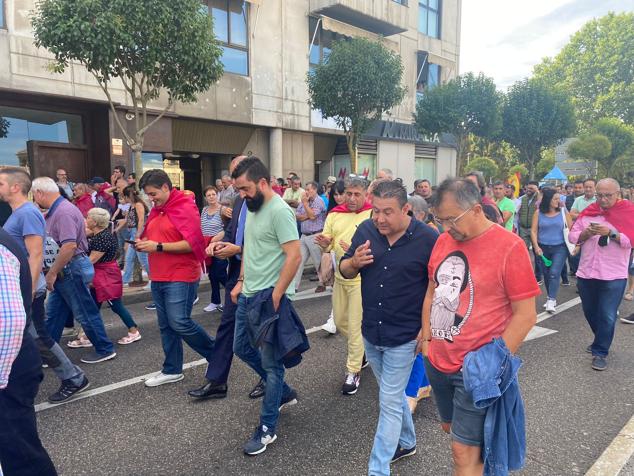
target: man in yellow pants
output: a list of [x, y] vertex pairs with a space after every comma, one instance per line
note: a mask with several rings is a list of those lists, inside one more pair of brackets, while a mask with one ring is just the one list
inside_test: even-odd
[[360, 371], [363, 365], [364, 346], [361, 331], [362, 312], [361, 289], [361, 278], [347, 279], [343, 278], [338, 268], [339, 261], [349, 247], [353, 236], [359, 224], [371, 216], [371, 206], [366, 200], [367, 181], [362, 178], [355, 178], [346, 179], [345, 190], [346, 199], [343, 204], [336, 207], [328, 214], [322, 234], [316, 235], [315, 240], [325, 252], [335, 251], [337, 267], [335, 274], [335, 282], [333, 288], [333, 312], [337, 329], [348, 339], [347, 368], [345, 379], [342, 389], [343, 395], [352, 395], [356, 393], [360, 382]]

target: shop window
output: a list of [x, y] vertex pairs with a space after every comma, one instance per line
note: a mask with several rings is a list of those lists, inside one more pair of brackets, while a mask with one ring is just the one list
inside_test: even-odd
[[415, 177], [418, 179], [425, 179], [429, 180], [432, 184], [436, 184], [436, 160], [431, 158], [415, 158]]
[[440, 38], [441, 28], [440, 30], [441, 20], [441, 0], [419, 0], [419, 24], [418, 28], [419, 32], [424, 34], [433, 38]]
[[375, 178], [377, 170], [376, 167], [377, 156], [373, 154], [358, 153], [357, 160], [357, 171], [351, 171], [350, 159], [350, 155], [335, 155], [333, 163], [333, 174], [338, 178], [344, 179], [348, 177], [352, 174], [365, 177], [371, 180]]
[[84, 143], [82, 116], [78, 115], [39, 110], [0, 106], [0, 165], [23, 166], [27, 165], [27, 141], [40, 141], [75, 144], [80, 145]]
[[248, 25], [247, 2], [243, 0], [208, 0], [209, 11], [213, 18], [213, 23], [214, 33], [221, 45], [223, 52], [221, 59], [225, 72], [248, 76], [249, 72], [248, 61]]
[[441, 67], [440, 65], [428, 62], [429, 56], [427, 52], [419, 52], [418, 55], [417, 69], [416, 92], [417, 100], [419, 99], [424, 95], [425, 91], [432, 89], [440, 84], [441, 78]]
[[167, 159], [164, 158], [163, 154], [159, 153], [142, 152], [142, 174], [149, 170], [156, 169], [160, 169], [165, 171], [171, 180], [173, 187], [178, 189], [182, 189], [183, 179], [183, 173], [181, 169], [179, 160]]

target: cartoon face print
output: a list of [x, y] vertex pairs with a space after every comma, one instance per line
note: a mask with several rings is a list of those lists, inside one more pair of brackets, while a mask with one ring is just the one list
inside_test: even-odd
[[455, 252], [448, 255], [437, 268], [435, 275], [436, 287], [432, 303], [431, 314], [432, 337], [452, 341], [454, 336], [460, 333], [460, 328], [466, 321], [467, 316], [463, 317], [456, 314], [459, 307], [461, 294], [470, 283], [469, 269], [466, 257], [462, 252]]

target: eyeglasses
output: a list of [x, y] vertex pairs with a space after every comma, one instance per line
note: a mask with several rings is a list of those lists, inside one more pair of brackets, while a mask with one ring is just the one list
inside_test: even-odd
[[617, 194], [615, 193], [596, 193], [595, 195], [597, 199], [610, 198], [611, 198]]
[[465, 211], [457, 217], [456, 218], [440, 219], [434, 216], [433, 221], [438, 225], [443, 226], [448, 225], [451, 227], [455, 227], [458, 221], [461, 219], [469, 212], [474, 208], [472, 207]]

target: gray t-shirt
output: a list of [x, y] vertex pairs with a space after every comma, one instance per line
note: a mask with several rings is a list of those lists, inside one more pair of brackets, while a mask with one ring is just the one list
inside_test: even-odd
[[[4, 230], [13, 237], [28, 256], [28, 252], [25, 242], [25, 237], [33, 235], [40, 236], [44, 242], [46, 234], [44, 217], [34, 204], [30, 202], [26, 202], [14, 211], [3, 226]], [[39, 293], [45, 290], [46, 285], [43, 273], [40, 274], [35, 292]]]
[[46, 233], [59, 247], [68, 242], [75, 242], [77, 245], [74, 255], [87, 254], [89, 249], [85, 231], [85, 223], [84, 218], [79, 209], [70, 202], [62, 197], [61, 197], [53, 203], [46, 216]]

